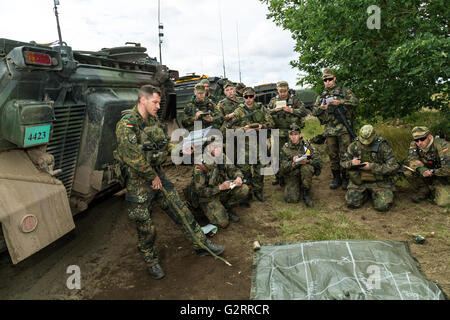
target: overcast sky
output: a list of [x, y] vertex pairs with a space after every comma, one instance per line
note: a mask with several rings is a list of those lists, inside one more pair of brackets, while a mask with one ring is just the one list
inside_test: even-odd
[[[289, 33], [265, 18], [268, 11], [265, 5], [257, 0], [161, 0], [161, 21], [164, 26], [164, 35], [162, 47], [162, 62], [172, 69], [179, 70], [180, 76], [190, 73], [203, 74], [210, 76], [223, 76], [223, 58], [224, 55], [226, 77], [234, 81], [239, 81], [238, 37], [239, 43], [241, 81], [250, 86], [283, 80], [288, 81], [291, 87], [295, 87], [299, 71], [291, 68], [289, 62], [297, 58], [298, 54], [293, 51], [294, 43]], [[147, 49], [150, 56], [159, 58], [158, 35], [158, 0], [61, 0], [58, 9], [63, 40], [75, 50], [99, 50], [106, 47], [123, 46], [127, 41], [138, 42]], [[20, 0], [14, 1], [0, 0], [0, 38], [48, 43], [58, 39], [55, 17], [53, 11], [53, 0]], [[220, 26], [220, 16], [222, 21], [224, 52], [223, 57]]]

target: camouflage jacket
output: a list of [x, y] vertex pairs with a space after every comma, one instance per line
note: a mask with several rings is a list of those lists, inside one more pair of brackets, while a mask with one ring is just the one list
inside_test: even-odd
[[316, 170], [320, 170], [322, 167], [322, 162], [319, 151], [312, 147], [305, 139], [301, 139], [298, 144], [294, 144], [290, 141], [284, 144], [281, 151], [280, 168], [281, 174], [286, 175], [290, 175], [301, 168], [301, 165], [299, 165], [292, 167], [293, 156], [297, 156], [310, 155], [309, 162]]
[[[414, 141], [411, 142], [409, 149], [408, 156], [408, 160], [411, 168], [415, 169], [419, 174], [423, 174], [423, 172], [430, 169], [434, 170], [433, 175], [441, 177], [447, 177], [448, 182], [450, 182], [450, 154], [449, 150], [450, 144], [443, 139], [437, 138], [432, 138], [434, 139], [430, 147], [425, 151], [418, 147]], [[420, 166], [415, 162], [418, 160], [425, 164], [425, 166]]]
[[[129, 178], [134, 179], [144, 179], [151, 182], [157, 175], [153, 168], [161, 164], [160, 159], [165, 159], [172, 146], [167, 143], [170, 139], [165, 133], [157, 117], [150, 117], [147, 120], [143, 119], [136, 106], [130, 110], [126, 110], [122, 112], [123, 116], [116, 126], [116, 130], [117, 146], [116, 153], [122, 164], [126, 167]], [[142, 150], [149, 141], [155, 142], [158, 147], [151, 152]], [[153, 155], [159, 156], [154, 158]]]
[[229, 128], [234, 128], [232, 129], [242, 128], [250, 124], [254, 123], [258, 123], [262, 125], [266, 129], [270, 129], [274, 127], [274, 122], [267, 108], [265, 108], [260, 102], [255, 102], [255, 103], [252, 109], [248, 108], [245, 104], [242, 104], [235, 110], [233, 118], [226, 127]]
[[223, 117], [233, 112], [238, 108], [241, 103], [243, 103], [242, 99], [238, 98], [239, 97], [235, 96], [231, 99], [227, 97], [223, 99], [217, 104], [215, 108], [215, 112], [216, 114], [221, 116], [221, 121], [223, 122], [224, 121]]
[[234, 180], [238, 177], [243, 178], [243, 175], [239, 169], [233, 164], [226, 164], [226, 156], [223, 154], [223, 164], [219, 164], [215, 163], [211, 164], [206, 164], [203, 160], [201, 164], [195, 164], [193, 169], [192, 178], [193, 192], [197, 193], [200, 201], [212, 198], [220, 193], [219, 185], [228, 180]]
[[[340, 164], [345, 169], [349, 169], [350, 180], [356, 185], [360, 185], [364, 182], [371, 182], [382, 181], [391, 183], [391, 181], [398, 171], [399, 165], [396, 160], [393, 152], [387, 141], [378, 135], [372, 144], [368, 146], [361, 144], [358, 139], [350, 144]], [[353, 158], [357, 158], [361, 160], [361, 162], [368, 162], [370, 165], [370, 170], [366, 171], [357, 167], [353, 167], [351, 163]]]
[[208, 122], [199, 117], [198, 121], [202, 121], [203, 128], [211, 126], [215, 128], [219, 128], [221, 123], [220, 122], [220, 117], [215, 116], [214, 108], [214, 104], [211, 100], [206, 98], [205, 101], [200, 102], [196, 100], [195, 95], [191, 102], [186, 105], [184, 109], [184, 115], [182, 119], [182, 123], [183, 127], [190, 131], [194, 130], [195, 115], [198, 111], [202, 111], [210, 113], [213, 118], [213, 122]]
[[277, 101], [284, 101], [278, 95], [272, 98], [268, 104], [268, 108], [274, 121], [274, 128], [280, 129], [280, 136], [288, 137], [288, 130], [291, 124], [295, 123], [303, 128], [304, 126], [304, 120], [303, 118], [307, 116], [307, 111], [302, 101], [295, 97], [291, 95], [285, 100], [288, 107], [292, 107], [294, 109], [293, 114], [283, 111], [284, 110], [275, 111]]
[[333, 88], [326, 88], [316, 99], [313, 109], [313, 115], [317, 117], [321, 124], [325, 124], [324, 132], [325, 136], [337, 136], [348, 133], [347, 128], [338, 120], [336, 118], [332, 110], [338, 106], [329, 105], [327, 110], [320, 108], [325, 99], [333, 97], [337, 100], [341, 101], [339, 107], [343, 106], [346, 110], [345, 117], [351, 127], [354, 113], [354, 109], [358, 104], [358, 100], [352, 92], [346, 88], [333, 86]]

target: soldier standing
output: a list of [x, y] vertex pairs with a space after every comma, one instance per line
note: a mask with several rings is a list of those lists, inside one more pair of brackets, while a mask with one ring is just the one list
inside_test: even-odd
[[[354, 136], [352, 125], [352, 121], [354, 113], [354, 109], [358, 104], [358, 100], [349, 89], [336, 85], [336, 78], [332, 69], [323, 69], [323, 79], [325, 86], [325, 90], [317, 98], [313, 108], [313, 115], [317, 117], [321, 124], [325, 124], [324, 135], [326, 136], [327, 150], [330, 160], [333, 179], [330, 185], [330, 189], [337, 189], [342, 183], [342, 188], [346, 191], [348, 184], [348, 173], [346, 169], [342, 170], [342, 179], [341, 176], [341, 170], [340, 163], [348, 147], [352, 140], [351, 134]], [[340, 110], [343, 116], [341, 120], [337, 115]]]
[[[274, 128], [279, 130], [279, 139], [280, 153], [281, 151], [281, 147], [287, 143], [289, 139], [289, 134], [288, 132], [290, 125], [295, 123], [303, 128], [304, 126], [304, 119], [307, 115], [307, 111], [303, 103], [289, 92], [289, 84], [285, 81], [281, 81], [277, 83], [278, 95], [270, 100], [268, 107], [275, 124]], [[284, 182], [279, 172], [275, 175], [275, 179], [272, 184], [274, 185], [279, 184], [283, 186]]]
[[289, 141], [282, 147], [280, 168], [281, 176], [285, 178], [286, 182], [284, 193], [284, 198], [287, 203], [295, 203], [300, 200], [301, 190], [303, 188], [303, 198], [307, 207], [312, 207], [313, 203], [310, 192], [312, 185], [312, 179], [314, 175], [320, 175], [322, 164], [319, 152], [310, 146], [303, 138], [301, 131], [301, 126], [296, 124], [291, 124], [289, 132]]
[[234, 112], [239, 106], [244, 101], [236, 97], [234, 84], [229, 81], [224, 84], [224, 92], [227, 97], [223, 99], [215, 106], [215, 112], [218, 117], [220, 117], [219, 120], [222, 124], [222, 133], [225, 138], [225, 130], [227, 123], [234, 117]]
[[359, 135], [356, 140], [349, 145], [341, 163], [342, 167], [349, 170], [350, 181], [345, 198], [347, 206], [351, 208], [357, 208], [361, 206], [367, 198], [368, 194], [371, 195], [375, 209], [379, 211], [387, 211], [391, 208], [394, 198], [394, 186], [393, 179], [398, 170], [399, 166], [395, 159], [394, 154], [387, 141], [377, 134], [371, 125], [366, 125], [361, 128]]
[[[188, 238], [193, 242], [198, 255], [207, 255], [209, 252], [199, 247], [197, 241], [204, 243], [214, 254], [221, 254], [224, 250], [223, 246], [215, 245], [207, 239], [191, 213], [181, 201], [173, 184], [166, 176], [160, 165], [170, 150], [168, 143], [169, 139], [163, 130], [156, 114], [160, 107], [161, 93], [158, 89], [150, 85], [145, 85], [139, 89], [137, 106], [130, 110], [124, 111], [124, 116], [116, 125], [117, 148], [115, 153], [127, 173], [126, 184], [127, 193], [126, 197], [129, 218], [135, 221], [138, 235], [138, 249], [143, 259], [147, 263], [149, 272], [152, 278], [161, 279], [165, 274], [159, 263], [158, 256], [154, 246], [156, 236], [155, 227], [152, 221], [150, 208], [155, 200], [161, 196], [160, 191], [163, 187], [168, 193], [170, 200], [163, 195], [164, 202], [169, 207], [168, 215], [183, 231]], [[147, 142], [151, 142], [152, 154], [144, 151]], [[192, 234], [183, 220], [189, 223]], [[179, 213], [181, 212], [185, 219]]]
[[[223, 228], [227, 227], [230, 220], [234, 222], [240, 221], [232, 207], [244, 201], [248, 198], [249, 190], [248, 186], [243, 183], [243, 175], [239, 169], [234, 165], [227, 162], [227, 158], [223, 153], [223, 143], [218, 143], [216, 138], [213, 142], [209, 142], [203, 159], [194, 165], [191, 184], [188, 187], [185, 192], [186, 197], [194, 208], [200, 208], [203, 213], [209, 220], [213, 224]], [[218, 163], [219, 158], [221, 163]]]
[[[257, 134], [256, 137], [259, 142], [258, 134], [261, 129], [269, 129], [273, 128], [274, 124], [273, 120], [268, 110], [261, 103], [255, 102], [256, 95], [254, 89], [250, 87], [246, 87], [243, 92], [244, 96], [244, 101], [234, 113], [233, 120], [226, 128], [230, 127], [233, 129], [243, 129], [244, 132], [255, 130]], [[260, 162], [259, 155], [255, 164], [250, 164], [249, 154], [250, 150], [250, 145], [249, 140], [246, 139], [245, 148], [245, 164], [237, 164], [244, 175], [244, 179], [248, 181], [250, 189], [253, 194], [259, 201], [264, 202], [263, 189], [264, 181], [264, 177], [260, 172], [263, 166]], [[258, 154], [258, 141], [256, 144], [251, 146]]]
[[201, 121], [203, 126], [207, 127], [211, 126], [215, 128], [220, 128], [220, 123], [219, 119], [215, 117], [214, 108], [214, 104], [210, 99], [206, 97], [206, 91], [204, 85], [200, 83], [197, 83], [194, 88], [194, 95], [195, 97], [192, 102], [187, 104], [184, 109], [184, 118], [182, 119], [182, 123], [183, 127], [190, 131], [194, 130], [194, 121]]
[[408, 181], [414, 186], [418, 193], [411, 200], [417, 203], [431, 197], [438, 206], [445, 207], [450, 205], [450, 155], [448, 142], [437, 137], [433, 137], [427, 127], [421, 126], [413, 127], [412, 134], [414, 141], [411, 142], [408, 155], [409, 166], [416, 171], [416, 174], [406, 176]]

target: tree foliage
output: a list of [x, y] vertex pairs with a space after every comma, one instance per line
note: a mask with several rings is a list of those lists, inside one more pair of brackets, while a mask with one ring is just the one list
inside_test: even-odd
[[[333, 1], [311, 0], [259, 0], [268, 5], [269, 13], [267, 17], [291, 32], [296, 43], [295, 50], [300, 54], [299, 59], [290, 63], [307, 75], [299, 80], [298, 85], [313, 85], [319, 92], [323, 87], [320, 70], [327, 67], [334, 68], [339, 83], [347, 85], [360, 99], [359, 115], [363, 117], [395, 117], [407, 115], [423, 107], [437, 108], [448, 115], [448, 86], [450, 75], [449, 55], [450, 51], [449, 25], [450, 7], [446, 0], [411, 0], [397, 1], [375, 0], [337, 0]], [[367, 20], [375, 13], [366, 11], [373, 5], [379, 6], [381, 22], [379, 29], [368, 29]], [[432, 94], [441, 93], [441, 99], [432, 99]]]

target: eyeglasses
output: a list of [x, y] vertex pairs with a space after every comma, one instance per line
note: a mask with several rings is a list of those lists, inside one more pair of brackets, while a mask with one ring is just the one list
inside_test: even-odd
[[255, 97], [254, 95], [246, 95], [245, 94], [244, 99], [251, 99]]
[[424, 141], [426, 140], [428, 136], [425, 136], [420, 138], [414, 139], [415, 142]]
[[322, 80], [325, 82], [333, 81], [335, 79], [333, 78], [326, 78]]

